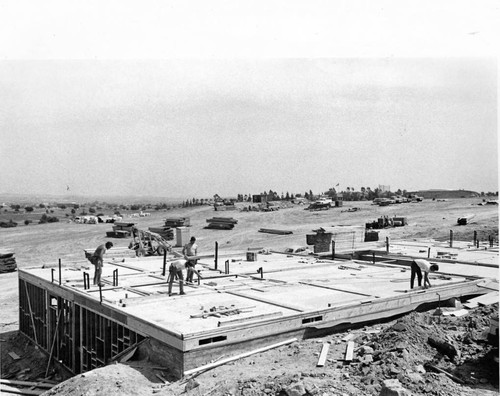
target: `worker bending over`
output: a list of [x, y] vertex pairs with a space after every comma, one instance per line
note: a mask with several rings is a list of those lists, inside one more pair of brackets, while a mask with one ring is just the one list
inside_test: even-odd
[[170, 263], [169, 270], [169, 276], [168, 293], [170, 297], [172, 294], [172, 285], [175, 278], [177, 277], [179, 281], [179, 285], [180, 295], [184, 295], [183, 283], [184, 281], [183, 272], [182, 272], [185, 267], [183, 260], [175, 260]]
[[414, 288], [414, 284], [415, 276], [417, 276], [418, 280], [418, 287], [422, 286], [422, 276], [424, 279], [424, 283], [423, 287], [426, 289], [431, 286], [428, 276], [429, 272], [434, 272], [439, 270], [439, 266], [436, 264], [430, 264], [427, 260], [421, 259], [415, 259], [411, 264], [411, 275], [410, 286], [412, 290]]

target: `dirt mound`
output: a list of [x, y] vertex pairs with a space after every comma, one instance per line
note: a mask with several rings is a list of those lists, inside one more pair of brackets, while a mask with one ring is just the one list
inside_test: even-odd
[[381, 390], [382, 380], [390, 378], [398, 379], [403, 386], [415, 394], [425, 394], [448, 395], [466, 394], [467, 386], [480, 386], [483, 390], [498, 391], [498, 367], [492, 359], [493, 348], [487, 341], [487, 334], [489, 326], [489, 318], [498, 313], [498, 307], [482, 307], [462, 317], [434, 315], [435, 312], [421, 313], [414, 312], [402, 318], [379, 335], [365, 335], [356, 339], [363, 345], [358, 348], [360, 364], [352, 369], [352, 374], [357, 376], [367, 391]]
[[[157, 392], [161, 389], [162, 385], [153, 383], [140, 371], [126, 365], [120, 364], [111, 365], [78, 375], [56, 386], [43, 394], [45, 396], [65, 395], [69, 396], [118, 395], [143, 396], [150, 395]], [[166, 395], [171, 393], [162, 393]]]

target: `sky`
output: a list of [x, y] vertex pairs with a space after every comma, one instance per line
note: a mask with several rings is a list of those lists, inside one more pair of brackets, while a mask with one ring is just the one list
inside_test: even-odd
[[493, 2], [432, 2], [388, 1], [322, 2], [277, 1], [261, 2], [219, 1], [77, 2], [49, 1], [40, 6], [35, 2], [2, 2], [0, 13], [0, 193], [180, 197], [232, 196], [273, 190], [282, 193], [322, 192], [336, 186], [338, 190], [389, 185], [392, 191], [436, 188], [498, 191], [498, 46], [496, 24], [499, 6]]

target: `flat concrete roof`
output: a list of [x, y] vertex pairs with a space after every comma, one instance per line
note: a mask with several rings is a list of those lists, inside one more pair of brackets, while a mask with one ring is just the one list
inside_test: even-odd
[[[443, 298], [484, 292], [471, 277], [498, 278], [498, 267], [478, 267], [465, 264], [440, 263], [440, 272], [429, 274], [433, 288], [425, 290], [409, 289], [410, 271], [408, 266], [392, 264], [389, 256], [386, 262], [373, 263], [357, 260], [331, 260], [320, 257], [289, 255], [279, 253], [257, 254], [257, 261], [247, 261], [246, 252], [233, 252], [229, 256], [219, 257], [218, 270], [214, 269], [214, 257], [201, 259], [197, 266], [202, 276], [200, 284], [184, 285], [186, 295], [180, 296], [178, 283], [173, 284], [173, 296], [168, 296], [167, 270], [163, 277], [163, 257], [107, 259], [103, 268], [102, 305], [127, 316], [129, 325], [134, 324], [143, 332], [153, 329], [166, 335], [162, 340], [184, 351], [199, 347], [196, 343], [188, 344], [186, 340], [223, 332], [227, 329], [244, 329], [246, 324], [275, 322], [283, 331], [295, 329], [298, 323], [307, 326], [317, 320], [327, 326], [357, 319], [351, 315], [359, 315], [361, 320], [370, 318], [383, 312], [388, 316], [410, 310], [422, 303], [436, 301]], [[80, 268], [61, 267], [61, 285], [64, 290], [80, 295], [79, 300], [86, 300], [100, 303], [100, 291], [96, 285], [84, 290], [83, 273], [87, 272], [92, 283], [93, 266], [84, 265]], [[20, 277], [40, 280], [48, 287], [59, 288], [59, 269], [43, 268], [20, 269]], [[406, 244], [391, 243], [391, 251], [419, 256], [428, 244], [415, 242]], [[225, 314], [201, 316], [214, 308], [218, 310], [239, 308], [239, 311]], [[360, 311], [342, 309], [369, 305], [382, 301], [381, 307]], [[287, 327], [282, 322], [288, 318], [303, 320]], [[466, 247], [458, 253], [484, 254]], [[275, 330], [255, 330], [256, 335], [271, 334]], [[118, 286], [113, 286], [113, 274], [118, 272]], [[225, 261], [229, 261], [229, 274], [225, 273]], [[498, 252], [487, 251], [495, 256], [498, 264]], [[321, 319], [313, 318], [320, 314]]]

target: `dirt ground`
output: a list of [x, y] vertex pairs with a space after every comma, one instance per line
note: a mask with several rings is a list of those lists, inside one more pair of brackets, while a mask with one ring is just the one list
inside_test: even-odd
[[[491, 346], [484, 340], [490, 317], [498, 313], [498, 303], [494, 306], [478, 309], [461, 318], [445, 317], [433, 318], [432, 312], [413, 313], [400, 319], [351, 330], [356, 342], [355, 360], [349, 365], [337, 359], [345, 350], [346, 343], [341, 340], [348, 332], [303, 340], [218, 367], [192, 378], [165, 384], [157, 374], [161, 374], [169, 381], [168, 372], [152, 369], [145, 360], [113, 365], [73, 377], [47, 393], [53, 395], [176, 395], [180, 394], [195, 395], [365, 395], [380, 394], [383, 379], [398, 379], [404, 388], [416, 395], [475, 395], [498, 394], [498, 366], [491, 361]], [[365, 202], [344, 202], [344, 207], [312, 212], [299, 205], [273, 212], [215, 211], [209, 206], [150, 213], [152, 217], [124, 218], [143, 228], [162, 225], [166, 217], [188, 216], [191, 220], [190, 234], [196, 236], [201, 252], [212, 253], [217, 240], [220, 249], [237, 250], [253, 247], [268, 247], [276, 250], [295, 245], [305, 245], [306, 234], [322, 226], [361, 225], [375, 220], [380, 216], [407, 216], [408, 226], [380, 230], [379, 237], [382, 241], [388, 236], [391, 240], [420, 238], [448, 240], [452, 229], [455, 240], [472, 241], [475, 230], [482, 241], [492, 235], [498, 242], [498, 205], [479, 205], [481, 199], [457, 199], [444, 201], [426, 201], [381, 207]], [[13, 250], [19, 268], [55, 264], [60, 258], [65, 265], [84, 260], [83, 248], [92, 248], [111, 239], [116, 246], [128, 246], [129, 240], [106, 238], [106, 232], [111, 230], [112, 224], [77, 224], [61, 219], [60, 223], [21, 225], [15, 228], [0, 229], [0, 248]], [[0, 274], [0, 319], [1, 377], [29, 381], [44, 378], [48, 365], [47, 357], [18, 332], [18, 299], [17, 272]], [[239, 222], [232, 231], [205, 229], [207, 219], [215, 216], [236, 218]], [[461, 352], [452, 358], [430, 346], [427, 341], [431, 335], [439, 335]], [[69, 375], [51, 364], [48, 369], [49, 377], [57, 382], [66, 379]], [[315, 367], [324, 343], [330, 345], [329, 358], [325, 367]], [[259, 233], [260, 228], [284, 229], [294, 231], [290, 236]], [[457, 226], [457, 217], [475, 214], [468, 226]], [[453, 379], [431, 367], [440, 368], [457, 378]], [[15, 352], [21, 358], [15, 361], [8, 352]], [[352, 213], [346, 209], [360, 208]]]

